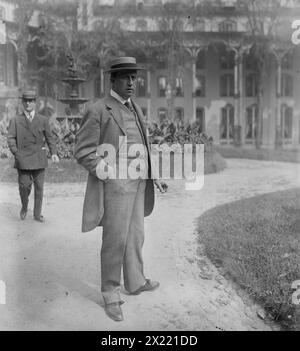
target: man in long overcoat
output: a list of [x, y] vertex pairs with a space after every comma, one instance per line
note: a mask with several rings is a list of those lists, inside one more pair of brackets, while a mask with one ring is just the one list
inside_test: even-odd
[[33, 182], [34, 186], [34, 212], [33, 210], [34, 219], [39, 222], [44, 222], [44, 218], [41, 213], [42, 209], [43, 192], [44, 186], [45, 169], [48, 164], [45, 143], [46, 142], [50, 150], [53, 163], [60, 161], [56, 153], [56, 149], [55, 142], [51, 133], [48, 119], [36, 112], [36, 102], [37, 96], [35, 90], [25, 90], [21, 96], [22, 100], [23, 109], [22, 113], [11, 119], [8, 129], [7, 139], [8, 145], [15, 159], [14, 167], [18, 169], [18, 177], [19, 191], [22, 207], [20, 213], [20, 219], [25, 220], [28, 209], [29, 197]]
[[[125, 288], [130, 294], [136, 295], [142, 292], [155, 290], [159, 286], [158, 282], [145, 278], [143, 269], [142, 248], [144, 240], [144, 217], [151, 214], [154, 204], [154, 182], [160, 191], [164, 192], [164, 183], [157, 179], [153, 179], [151, 167], [150, 152], [142, 110], [132, 99], [136, 86], [137, 73], [141, 68], [136, 63], [136, 59], [132, 57], [121, 57], [112, 61], [109, 68], [106, 72], [110, 73], [111, 81], [111, 89], [109, 95], [93, 104], [88, 110], [83, 118], [77, 137], [75, 156], [78, 162], [89, 171], [83, 210], [82, 232], [87, 232], [92, 230], [99, 225], [103, 226], [103, 230], [101, 254], [101, 289], [105, 304], [105, 310], [108, 316], [116, 321], [123, 321], [122, 310], [120, 306], [123, 302], [120, 296], [120, 284], [122, 268]], [[144, 146], [144, 152], [139, 162], [141, 174], [145, 176], [134, 179], [128, 175], [135, 159], [135, 155], [127, 151], [138, 146]], [[128, 166], [126, 177], [119, 177], [122, 172], [120, 164]], [[101, 151], [101, 146], [106, 146], [108, 150], [108, 158]], [[126, 138], [125, 148], [120, 145]]]

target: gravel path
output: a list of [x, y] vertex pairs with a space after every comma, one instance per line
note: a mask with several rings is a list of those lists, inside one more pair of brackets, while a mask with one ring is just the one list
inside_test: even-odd
[[196, 218], [205, 211], [218, 205], [260, 194], [278, 191], [300, 186], [300, 165], [296, 164], [246, 160], [228, 160], [228, 169], [221, 173], [205, 176], [205, 187], [199, 192], [185, 191], [183, 181], [170, 181], [168, 194], [157, 194], [155, 210], [151, 216], [146, 218], [146, 239], [144, 249], [145, 270], [147, 276], [161, 282], [161, 287], [157, 291], [136, 296], [129, 296], [124, 293], [124, 322], [116, 323], [107, 318], [103, 309], [99, 305], [103, 304], [100, 292], [100, 260], [99, 253], [101, 242], [100, 228], [84, 235], [80, 231], [83, 195], [85, 185], [81, 183], [45, 184], [44, 213], [47, 221], [45, 225], [33, 221], [31, 210], [25, 222], [19, 220], [19, 200], [16, 184], [8, 184], [0, 183], [0, 279], [6, 283], [7, 304], [0, 306], [0, 330], [268, 330], [272, 327], [258, 317], [258, 307], [235, 290], [232, 284], [221, 276], [199, 249], [195, 232]]

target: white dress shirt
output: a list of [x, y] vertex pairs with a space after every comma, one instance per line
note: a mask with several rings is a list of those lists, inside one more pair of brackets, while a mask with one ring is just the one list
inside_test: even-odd
[[129, 97], [127, 100], [124, 99], [117, 93], [112, 89], [110, 91], [110, 95], [116, 99], [121, 103], [124, 105], [126, 101], [127, 102], [128, 100], [128, 102], [132, 102], [131, 101]]
[[35, 115], [35, 111], [34, 110], [30, 112], [30, 113], [25, 110], [24, 111], [25, 115], [30, 122], [32, 121]]

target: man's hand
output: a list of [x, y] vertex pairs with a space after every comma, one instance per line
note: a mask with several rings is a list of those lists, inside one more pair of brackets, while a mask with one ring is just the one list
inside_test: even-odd
[[164, 182], [159, 180], [160, 179], [154, 179], [154, 182], [156, 186], [159, 190], [162, 194], [163, 193], [167, 192], [168, 185]]
[[59, 163], [59, 157], [56, 155], [52, 155], [51, 158], [52, 162], [55, 163]]

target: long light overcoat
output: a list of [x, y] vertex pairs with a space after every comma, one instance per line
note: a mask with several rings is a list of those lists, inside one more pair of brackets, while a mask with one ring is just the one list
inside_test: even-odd
[[[101, 158], [97, 153], [97, 149], [99, 145], [106, 144], [111, 144], [118, 153], [120, 137], [126, 137], [125, 128], [120, 109], [122, 108], [121, 103], [111, 96], [107, 96], [90, 106], [83, 117], [79, 131], [77, 135], [74, 155], [78, 162], [89, 172], [88, 177], [83, 208], [82, 231], [87, 232], [93, 230], [96, 226], [101, 226], [101, 222], [104, 212], [104, 182], [97, 177], [96, 170], [98, 164]], [[151, 214], [154, 206], [154, 185], [151, 172], [150, 147], [148, 143], [146, 129], [141, 108], [132, 101], [134, 107], [137, 113], [146, 143], [149, 157], [149, 176], [147, 180], [145, 195], [145, 206], [144, 215], [147, 216]]]

